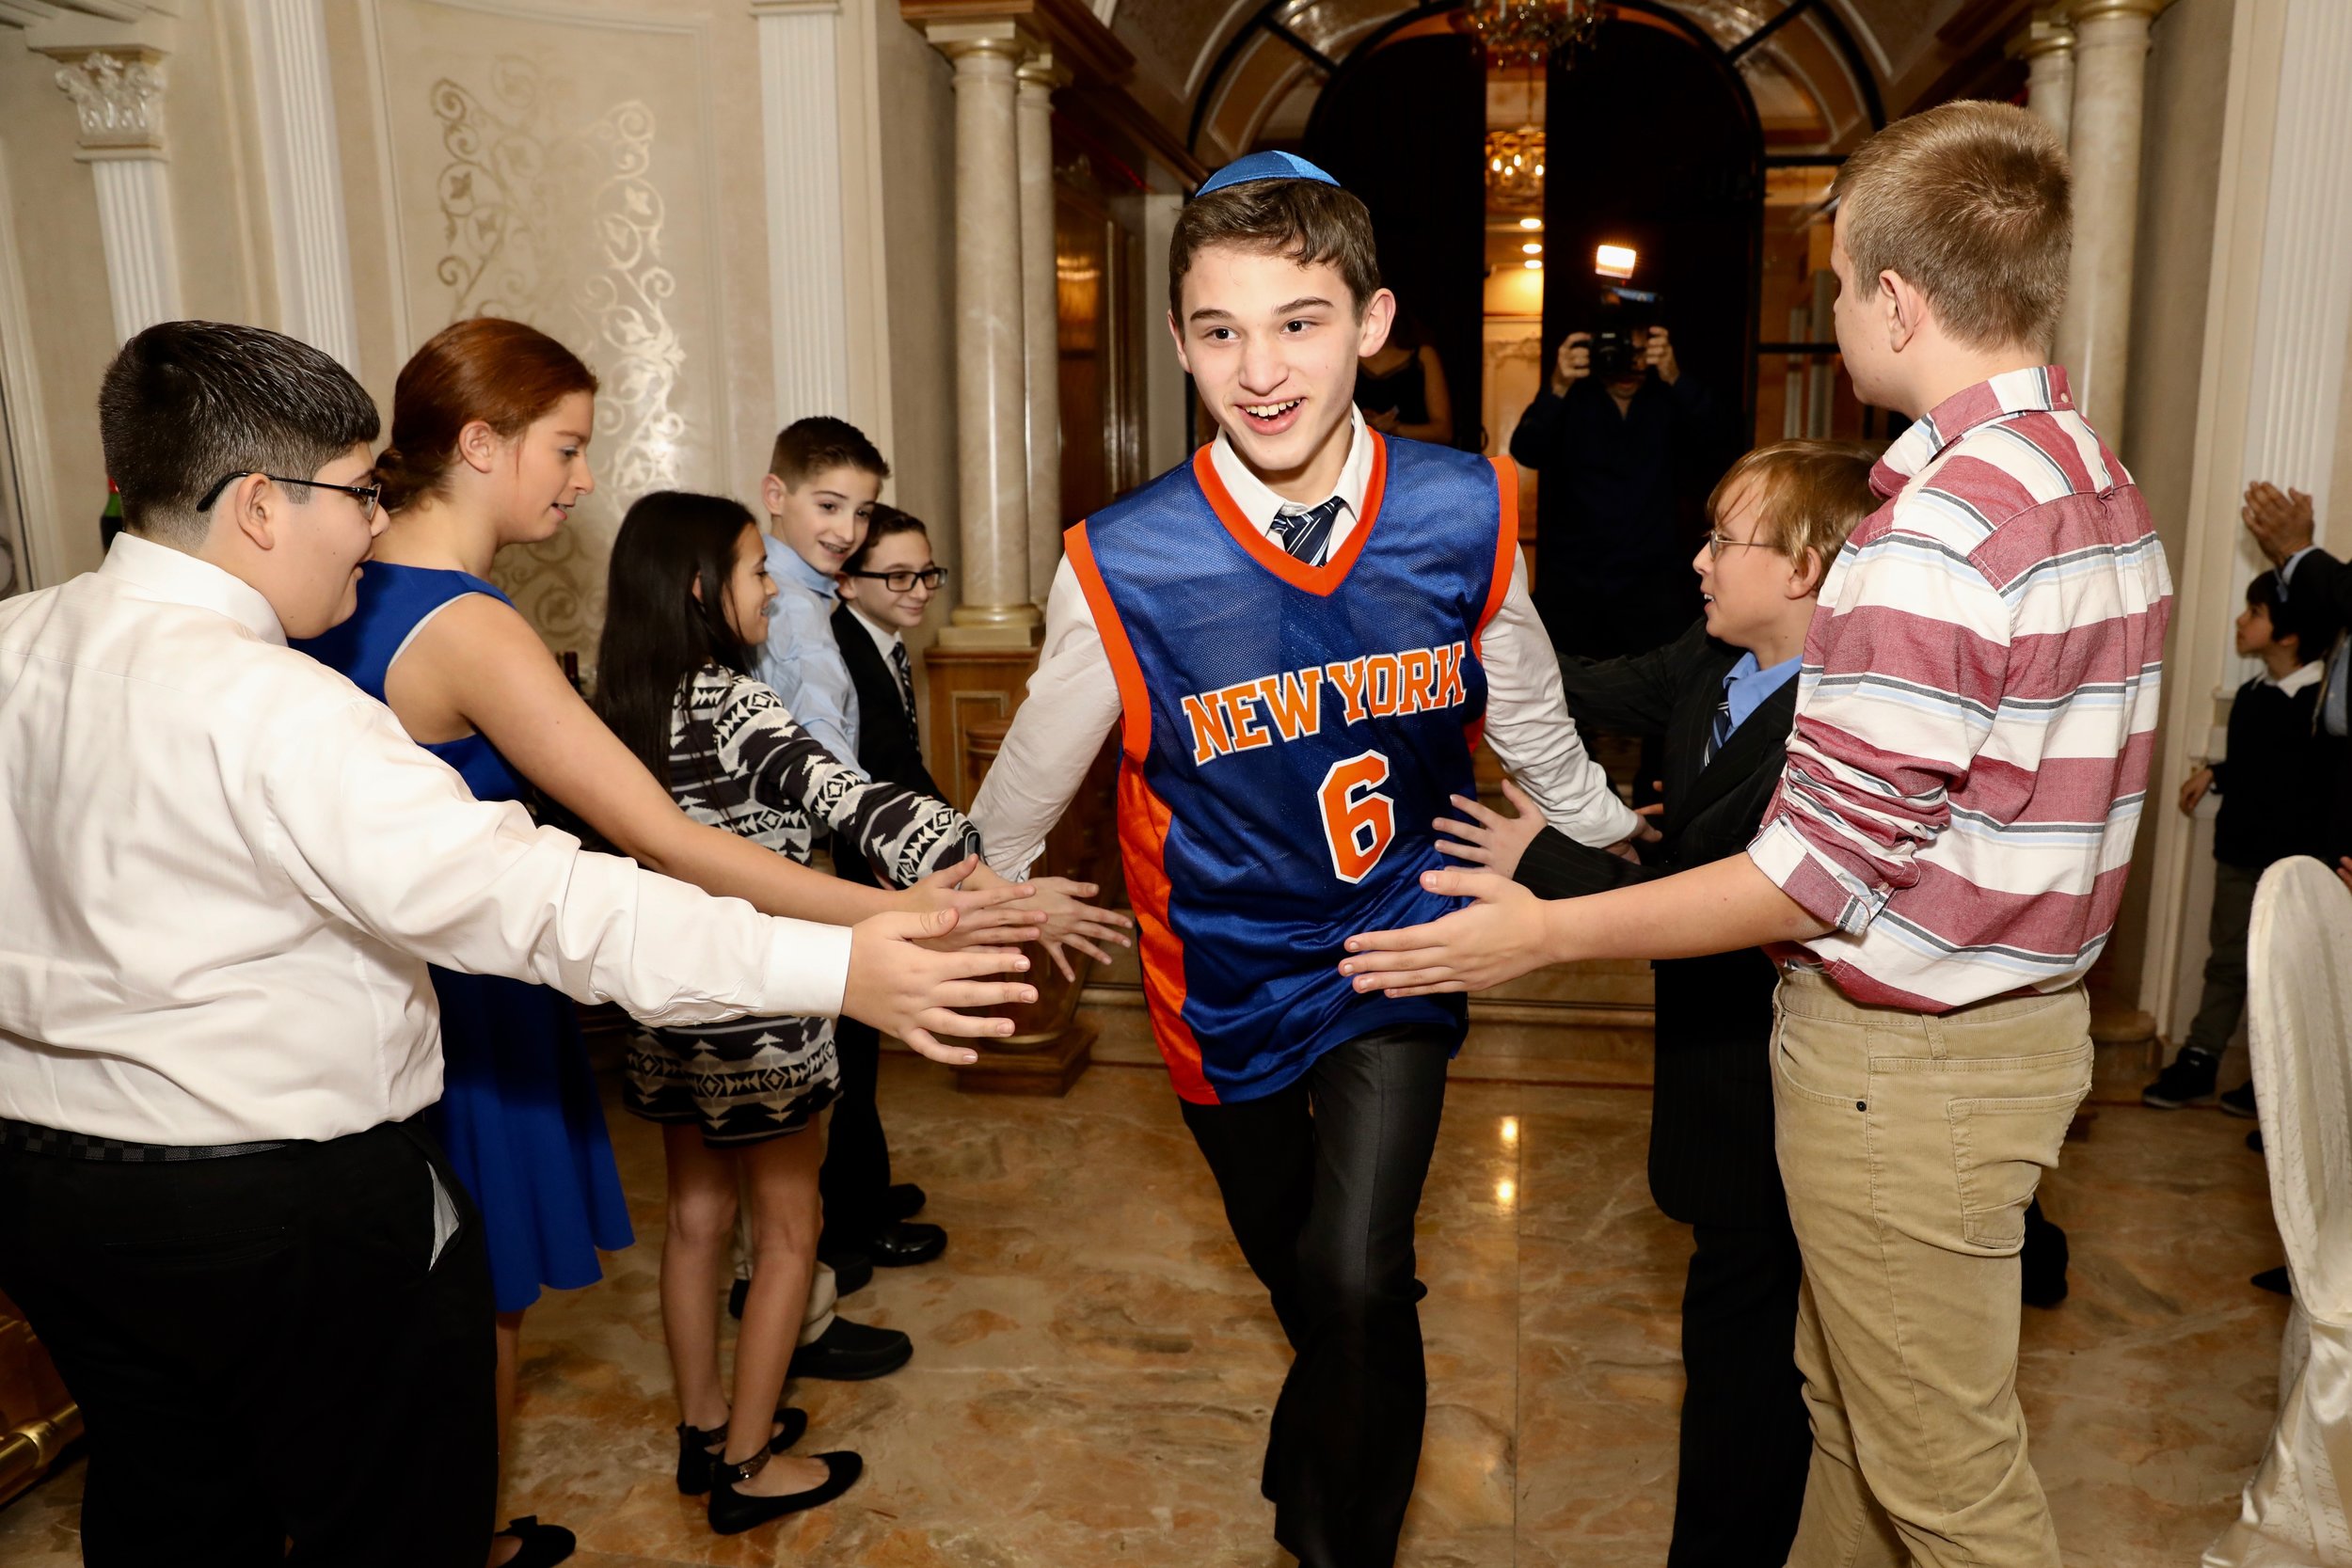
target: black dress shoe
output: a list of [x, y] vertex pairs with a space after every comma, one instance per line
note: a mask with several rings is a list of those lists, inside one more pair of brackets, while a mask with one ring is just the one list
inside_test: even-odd
[[730, 1286], [728, 1300], [728, 1311], [730, 1316], [739, 1322], [743, 1315], [748, 1297], [750, 1283], [749, 1277], [739, 1276], [733, 1280]]
[[2282, 1265], [2250, 1275], [2249, 1283], [2257, 1288], [2273, 1293], [2291, 1297], [2293, 1293], [2290, 1272], [2286, 1266]]
[[[711, 1429], [696, 1429], [681, 1423], [675, 1430], [680, 1443], [675, 1482], [681, 1495], [698, 1496], [709, 1491], [720, 1448], [728, 1431], [724, 1424]], [[769, 1444], [769, 1453], [781, 1453], [789, 1449], [805, 1433], [809, 1420], [805, 1411], [787, 1406], [779, 1408], [774, 1417], [779, 1429]]]
[[787, 1514], [820, 1506], [841, 1496], [861, 1477], [862, 1458], [854, 1452], [835, 1451], [813, 1456], [827, 1466], [827, 1480], [818, 1486], [803, 1492], [770, 1497], [742, 1494], [736, 1487], [755, 1476], [768, 1461], [769, 1454], [764, 1450], [741, 1465], [720, 1464], [707, 1507], [707, 1520], [715, 1534], [737, 1534]]
[[888, 1187], [882, 1205], [883, 1212], [893, 1222], [911, 1219], [922, 1211], [927, 1201], [927, 1196], [921, 1186], [912, 1183], [898, 1183]]
[[540, 1525], [535, 1515], [513, 1518], [506, 1529], [496, 1532], [493, 1538], [508, 1537], [517, 1539], [521, 1544], [516, 1553], [507, 1560], [503, 1568], [549, 1568], [569, 1559], [576, 1549], [576, 1535], [568, 1529], [561, 1527]]
[[862, 1381], [882, 1376], [905, 1365], [912, 1355], [912, 1339], [900, 1331], [858, 1324], [837, 1317], [818, 1340], [795, 1349], [787, 1370], [790, 1377], [836, 1381]]
[[875, 1266], [886, 1268], [905, 1267], [926, 1263], [941, 1256], [946, 1243], [946, 1232], [936, 1225], [898, 1221], [882, 1227], [867, 1243], [866, 1252]]

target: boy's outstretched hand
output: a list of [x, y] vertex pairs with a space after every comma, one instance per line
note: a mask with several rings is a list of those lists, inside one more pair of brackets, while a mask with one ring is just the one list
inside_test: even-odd
[[1009, 1036], [1015, 1026], [1009, 1019], [975, 1017], [957, 1010], [1034, 1002], [1036, 990], [1026, 983], [986, 981], [979, 976], [1028, 968], [1028, 960], [1011, 947], [976, 946], [956, 952], [930, 951], [921, 944], [946, 939], [960, 920], [955, 909], [920, 913], [895, 911], [871, 917], [850, 928], [850, 956], [841, 1012], [901, 1039], [930, 1059], [960, 1066], [976, 1062], [978, 1054], [969, 1047], [944, 1045], [935, 1036], [981, 1037]]
[[1348, 956], [1339, 966], [1358, 991], [1378, 990], [1391, 997], [1486, 990], [1554, 961], [1546, 948], [1545, 904], [1525, 887], [1493, 872], [1441, 870], [1423, 873], [1421, 885], [1435, 894], [1473, 898], [1474, 903], [1428, 924], [1395, 930], [1359, 934], [1345, 941]]
[[1015, 944], [1039, 938], [1041, 927], [1036, 914], [1013, 906], [1035, 891], [1029, 884], [1007, 884], [987, 875], [977, 856], [969, 856], [909, 885], [899, 895], [901, 911], [921, 915], [953, 911], [957, 917], [951, 927], [942, 927], [938, 935], [923, 938], [924, 944], [942, 952], [961, 951], [977, 943]]
[[1041, 942], [1065, 979], [1074, 982], [1077, 977], [1064, 949], [1073, 947], [1104, 964], [1113, 961], [1102, 943], [1132, 948], [1132, 918], [1121, 911], [1106, 910], [1084, 901], [1099, 896], [1099, 885], [1057, 877], [1031, 878], [1034, 895], [1012, 907], [1041, 919]]

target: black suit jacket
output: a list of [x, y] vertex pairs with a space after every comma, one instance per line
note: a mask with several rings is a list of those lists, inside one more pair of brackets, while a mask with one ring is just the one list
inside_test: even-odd
[[2336, 670], [2336, 642], [2352, 624], [2352, 568], [2324, 550], [2314, 550], [2295, 564], [2295, 575], [2287, 579], [2287, 596], [2311, 628], [2302, 641], [2306, 657], [2325, 659], [2328, 677], [2319, 683], [2319, 696], [2312, 710], [2312, 728], [2316, 737], [2320, 775], [2328, 781], [2328, 815], [2326, 850], [2329, 865], [2342, 856], [2352, 855], [2352, 741], [2328, 734], [2323, 726], [2328, 705], [2328, 690]]
[[[1708, 638], [1701, 621], [1672, 643], [1645, 654], [1604, 661], [1567, 658], [1561, 663], [1570, 706], [1580, 727], [1662, 739], [1665, 785], [1661, 844], [1645, 847], [1640, 866], [1546, 829], [1530, 844], [1516, 879], [1546, 898], [1575, 896], [1655, 879], [1743, 851], [1754, 836], [1780, 777], [1797, 689], [1793, 676], [1750, 715], [1712, 761], [1701, 763], [1724, 676], [1740, 653]], [[1776, 970], [1759, 950], [1657, 962], [1656, 1089], [1649, 1153], [1649, 1179], [1654, 1198], [1665, 1213], [1687, 1224], [1778, 1227], [1788, 1223], [1773, 1145], [1770, 1046]]]
[[[851, 678], [858, 712], [858, 763], [873, 780], [896, 784], [944, 800], [945, 797], [924, 764], [919, 733], [913, 716], [907, 714], [897, 675], [848, 603], [839, 603], [830, 619], [834, 636]], [[836, 871], [846, 879], [875, 886], [877, 879], [863, 855], [835, 853]]]

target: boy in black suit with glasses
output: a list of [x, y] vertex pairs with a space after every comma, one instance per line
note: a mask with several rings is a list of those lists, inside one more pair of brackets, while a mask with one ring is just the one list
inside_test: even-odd
[[[1795, 1533], [1813, 1445], [1793, 1350], [1802, 1267], [1776, 1163], [1769, 1051], [1777, 971], [1759, 948], [1657, 963], [1655, 1099], [1647, 1171], [1660, 1210], [1693, 1228], [1683, 1306], [1682, 1351], [1686, 1372], [1676, 1518], [1668, 1568], [1730, 1568], [1782, 1560]], [[1710, 533], [1692, 562], [1704, 600], [1704, 619], [1666, 646], [1624, 658], [1563, 660], [1563, 677], [1578, 726], [1661, 738], [1666, 777], [1659, 842], [1644, 845], [1639, 865], [1549, 830], [1517, 786], [1505, 784], [1516, 819], [1456, 796], [1469, 820], [1438, 819], [1445, 852], [1504, 873], [1549, 900], [1657, 878], [1745, 850], [1778, 784], [1794, 710], [1799, 661], [1821, 578], [1850, 531], [1879, 504], [1869, 486], [1870, 452], [1823, 441], [1788, 441], [1749, 453], [1731, 468], [1708, 500]]]

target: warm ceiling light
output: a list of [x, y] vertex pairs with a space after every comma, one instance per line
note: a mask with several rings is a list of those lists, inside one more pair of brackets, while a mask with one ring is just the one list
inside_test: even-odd
[[1533, 256], [1541, 254], [1543, 247], [1540, 243], [1531, 241], [1523, 244], [1521, 248], [1524, 254]]
[[1630, 279], [1633, 275], [1638, 254], [1632, 246], [1603, 244], [1597, 247], [1595, 255], [1595, 271], [1598, 276], [1621, 279]]
[[1539, 217], [1528, 216], [1518, 219], [1520, 229], [1531, 230], [1540, 230], [1543, 227], [1543, 220]]
[[1527, 270], [1541, 270], [1543, 264], [1540, 260], [1529, 259], [1523, 264]]

